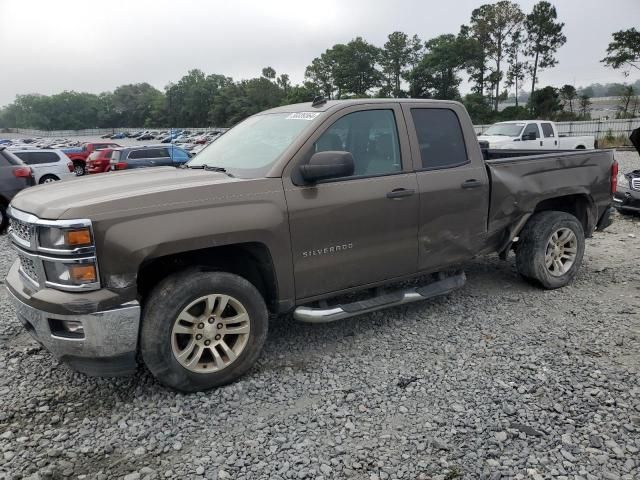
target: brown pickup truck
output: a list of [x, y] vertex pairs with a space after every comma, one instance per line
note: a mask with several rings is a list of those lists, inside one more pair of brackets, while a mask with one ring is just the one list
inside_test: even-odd
[[131, 171], [32, 188], [15, 197], [8, 212], [12, 220], [10, 235], [19, 257], [5, 280], [21, 323], [52, 353], [78, 370], [104, 376], [135, 371], [137, 355], [163, 384], [184, 391], [196, 391], [228, 383], [246, 372], [258, 358], [267, 334], [269, 320], [287, 313], [304, 322], [327, 322], [448, 293], [465, 282], [461, 267], [474, 256], [515, 251], [517, 268], [523, 278], [546, 288], [561, 288], [573, 279], [582, 261], [586, 237], [608, 225], [617, 170], [612, 151], [497, 151], [481, 148], [466, 110], [457, 102], [408, 99], [335, 101], [317, 100], [311, 103], [280, 107], [249, 117], [180, 168], [171, 167]]

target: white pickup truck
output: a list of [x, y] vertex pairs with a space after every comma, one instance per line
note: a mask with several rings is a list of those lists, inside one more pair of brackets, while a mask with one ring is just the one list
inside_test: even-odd
[[488, 128], [482, 135], [478, 136], [478, 140], [488, 142], [490, 149], [513, 149], [536, 150], [549, 150], [594, 149], [596, 139], [592, 136], [560, 136], [555, 122], [534, 120], [517, 121], [499, 122]]

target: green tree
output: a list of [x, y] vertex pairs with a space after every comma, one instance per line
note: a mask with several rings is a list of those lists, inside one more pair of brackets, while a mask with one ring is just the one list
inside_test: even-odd
[[573, 85], [565, 84], [559, 91], [561, 99], [569, 106], [569, 110], [573, 115], [574, 111], [573, 106], [573, 102], [577, 99], [578, 95], [576, 88]]
[[[416, 35], [411, 40], [406, 33], [397, 31], [389, 34], [387, 41], [380, 52], [380, 62], [384, 78], [384, 84], [381, 96], [391, 96], [397, 98], [407, 95], [401, 88], [401, 81], [409, 72], [408, 68], [416, 58]], [[417, 39], [418, 44], [422, 43]]]
[[632, 85], [627, 85], [624, 89], [620, 98], [620, 103], [618, 107], [619, 111], [616, 116], [618, 118], [632, 118], [635, 113], [634, 105], [637, 104], [637, 97], [635, 93], [634, 89]]
[[590, 97], [584, 93], [579, 96], [579, 104], [580, 116], [582, 120], [586, 120], [590, 119], [590, 112], [591, 102]]
[[524, 26], [527, 33], [527, 47], [533, 59], [530, 69], [532, 82], [531, 91], [533, 95], [539, 70], [552, 67], [558, 63], [555, 54], [560, 47], [566, 42], [566, 37], [561, 33], [565, 23], [560, 22], [556, 22], [557, 16], [557, 12], [554, 6], [546, 1], [541, 1], [533, 7], [532, 12], [525, 17]]
[[529, 100], [529, 107], [535, 118], [542, 119], [554, 119], [557, 113], [562, 110], [562, 106], [558, 89], [550, 86], [534, 91]]
[[333, 65], [335, 62], [333, 52], [330, 48], [318, 57], [314, 59], [310, 65], [306, 67], [305, 76], [307, 83], [317, 94], [322, 94], [326, 98], [330, 99], [334, 98], [334, 92], [336, 89], [333, 74]]
[[518, 5], [508, 0], [502, 0], [494, 4], [484, 5], [472, 12], [472, 29], [483, 37], [486, 54], [494, 63], [492, 74], [492, 88], [494, 92], [494, 111], [498, 111], [498, 106], [500, 94], [500, 84], [503, 77], [502, 63], [513, 41], [513, 36], [519, 29], [524, 19], [524, 15]]
[[471, 93], [466, 95], [463, 100], [463, 103], [469, 114], [474, 124], [486, 124], [493, 123], [495, 115], [490, 105], [485, 97], [478, 93]]
[[[613, 41], [609, 43], [607, 50], [607, 56], [600, 61], [613, 69], [628, 68], [634, 68], [640, 70], [640, 32], [634, 28], [627, 29], [612, 33]], [[625, 76], [629, 74], [629, 70], [624, 70]]]
[[524, 80], [528, 67], [528, 63], [524, 58], [524, 48], [523, 35], [521, 30], [516, 30], [512, 36], [512, 40], [506, 49], [507, 57], [509, 66], [507, 71], [506, 80], [506, 86], [515, 88], [515, 107], [518, 108], [518, 93], [520, 89], [519, 86]]
[[432, 39], [426, 42], [426, 53], [421, 61], [412, 71], [409, 76], [411, 97], [424, 98], [449, 99], [458, 99], [460, 96], [458, 88], [461, 82], [458, 72], [465, 68], [465, 57], [460, 39], [452, 34], [445, 34]]
[[262, 76], [268, 79], [272, 80], [276, 78], [276, 71], [271, 67], [266, 67], [262, 69]]

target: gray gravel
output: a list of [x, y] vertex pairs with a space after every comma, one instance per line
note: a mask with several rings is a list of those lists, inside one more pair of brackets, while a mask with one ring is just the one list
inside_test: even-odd
[[[267, 479], [475, 479], [640, 479], [640, 275], [640, 217], [617, 217], [613, 227], [589, 240], [584, 265], [574, 284], [561, 290], [543, 292], [518, 279], [512, 256], [506, 263], [492, 257], [473, 262], [468, 269], [468, 285], [448, 297], [323, 326], [299, 324], [288, 318], [273, 322], [265, 351], [256, 367], [238, 383], [210, 392], [187, 396], [165, 390], [144, 371], [129, 379], [95, 379], [71, 372], [34, 343], [15, 322], [4, 291], [0, 295], [0, 478], [125, 478], [129, 480], [158, 478]], [[4, 236], [0, 240], [0, 273], [2, 279], [14, 257]], [[638, 156], [624, 154], [618, 159], [631, 169]]]

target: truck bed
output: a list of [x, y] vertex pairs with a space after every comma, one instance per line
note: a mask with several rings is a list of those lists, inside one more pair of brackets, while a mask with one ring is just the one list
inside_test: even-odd
[[588, 226], [585, 232], [587, 236], [591, 234], [601, 215], [610, 205], [612, 196], [611, 187], [611, 174], [614, 161], [614, 152], [610, 150], [578, 150], [545, 152], [520, 150], [483, 150], [483, 155], [489, 157], [485, 161], [491, 185], [487, 230], [490, 244], [499, 252], [512, 237], [513, 230], [517, 230], [545, 200], [554, 198], [572, 196], [579, 202], [592, 208], [586, 209], [582, 221]]

